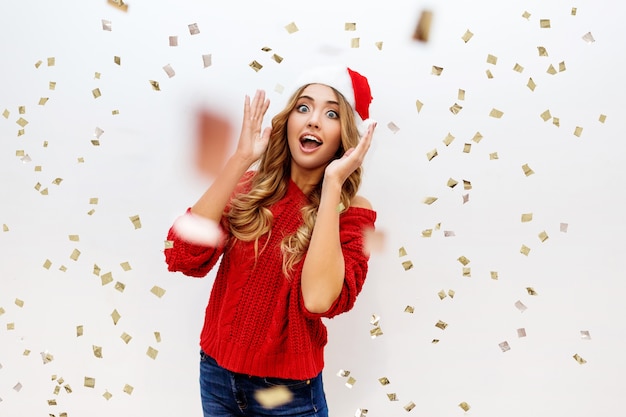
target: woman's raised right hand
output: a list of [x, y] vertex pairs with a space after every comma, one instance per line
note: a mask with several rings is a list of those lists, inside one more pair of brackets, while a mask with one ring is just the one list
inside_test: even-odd
[[265, 99], [265, 92], [262, 90], [257, 90], [254, 97], [251, 101], [249, 96], [246, 95], [244, 103], [244, 113], [241, 132], [236, 150], [236, 154], [244, 160], [251, 164], [255, 162], [260, 158], [267, 147], [272, 127], [262, 128], [264, 116], [270, 104], [269, 99]]

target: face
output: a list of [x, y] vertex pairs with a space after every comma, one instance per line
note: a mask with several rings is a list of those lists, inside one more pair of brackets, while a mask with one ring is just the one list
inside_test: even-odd
[[287, 128], [288, 143], [292, 159], [291, 167], [293, 172], [298, 171], [321, 173], [334, 157], [338, 150], [341, 143], [341, 126], [338, 99], [334, 90], [326, 85], [318, 84], [311, 84], [304, 89], [298, 98], [295, 107], [288, 116]]

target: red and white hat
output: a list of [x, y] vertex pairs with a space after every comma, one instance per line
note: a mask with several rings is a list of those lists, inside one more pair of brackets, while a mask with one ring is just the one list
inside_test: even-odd
[[370, 104], [373, 99], [367, 78], [355, 71], [345, 66], [325, 66], [313, 68], [305, 72], [298, 77], [294, 85], [292, 92], [303, 85], [312, 84], [323, 84], [333, 88], [343, 95], [354, 111], [355, 121], [360, 134], [364, 134], [367, 128], [374, 121], [369, 118], [369, 108]]

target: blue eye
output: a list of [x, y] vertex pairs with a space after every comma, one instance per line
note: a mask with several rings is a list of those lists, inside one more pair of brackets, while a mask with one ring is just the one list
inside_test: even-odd
[[339, 118], [339, 114], [335, 111], [333, 110], [331, 110], [327, 112], [327, 116], [332, 119], [336, 119]]
[[296, 107], [296, 108], [298, 112], [304, 113], [308, 112], [309, 108], [305, 104], [301, 104]]

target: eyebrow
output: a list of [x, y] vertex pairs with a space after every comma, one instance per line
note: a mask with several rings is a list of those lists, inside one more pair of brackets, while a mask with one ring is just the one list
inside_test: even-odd
[[[301, 95], [298, 99], [307, 99], [311, 101], [315, 102], [315, 99], [309, 96], [305, 95]], [[337, 105], [338, 107], [339, 103], [337, 101], [331, 100], [327, 100], [326, 103], [329, 104]]]

